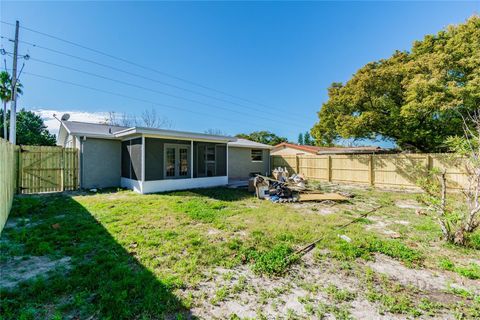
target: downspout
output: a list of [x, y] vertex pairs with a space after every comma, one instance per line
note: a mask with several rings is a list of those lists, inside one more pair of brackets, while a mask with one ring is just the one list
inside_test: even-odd
[[83, 136], [85, 137], [80, 137], [80, 176], [80, 189], [83, 189], [84, 185], [84, 160], [83, 156], [84, 148], [84, 139], [87, 137]]

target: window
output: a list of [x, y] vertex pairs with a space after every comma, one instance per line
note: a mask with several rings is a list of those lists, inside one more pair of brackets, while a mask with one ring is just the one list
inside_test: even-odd
[[206, 147], [206, 161], [209, 162], [215, 162], [215, 146], [213, 145], [209, 145], [207, 146]]
[[259, 149], [252, 149], [251, 152], [251, 160], [254, 162], [259, 162], [263, 161], [263, 151]]

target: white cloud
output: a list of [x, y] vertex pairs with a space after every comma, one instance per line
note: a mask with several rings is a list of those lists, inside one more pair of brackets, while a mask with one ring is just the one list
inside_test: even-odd
[[78, 121], [95, 123], [104, 122], [108, 117], [108, 112], [95, 112], [73, 111], [58, 110], [42, 109], [33, 109], [31, 111], [39, 115], [43, 119], [45, 124], [47, 128], [50, 133], [57, 134], [59, 129], [59, 121], [53, 117], [54, 113], [59, 119], [65, 113], [71, 114], [69, 120], [74, 121]]

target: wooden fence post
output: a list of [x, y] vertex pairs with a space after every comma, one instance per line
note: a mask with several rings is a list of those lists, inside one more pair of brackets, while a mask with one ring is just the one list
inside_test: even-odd
[[428, 154], [426, 155], [427, 159], [427, 170], [429, 171], [433, 169], [433, 160], [430, 154]]
[[65, 172], [64, 158], [65, 154], [64, 152], [64, 148], [62, 148], [61, 155], [61, 166], [60, 171], [61, 188], [60, 186], [61, 192], [64, 192], [65, 190], [65, 182], [64, 184], [65, 177], [64, 170]]
[[374, 170], [374, 157], [375, 156], [371, 155], [369, 157], [369, 181], [371, 186], [375, 185], [374, 184], [375, 175]]
[[332, 182], [332, 159], [330, 155], [328, 155], [327, 167], [328, 173], [328, 182]]
[[297, 154], [295, 158], [296, 160], [296, 174], [300, 174], [300, 170], [299, 157]]
[[21, 194], [22, 192], [22, 160], [21, 162], [22, 154], [22, 147], [20, 146], [18, 146], [18, 150], [17, 167], [17, 194]]

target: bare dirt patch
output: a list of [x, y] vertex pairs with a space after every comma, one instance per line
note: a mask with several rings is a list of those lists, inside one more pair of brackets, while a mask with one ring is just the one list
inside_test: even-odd
[[38, 276], [44, 276], [49, 272], [59, 268], [69, 269], [71, 258], [69, 257], [65, 257], [57, 260], [53, 260], [45, 256], [33, 256], [28, 258], [16, 257], [0, 264], [1, 275], [0, 282], [0, 287], [5, 288], [15, 288], [20, 282], [32, 279]]
[[[397, 221], [393, 222], [387, 221], [379, 217], [373, 216], [367, 218], [374, 223], [371, 224], [366, 226], [366, 230], [374, 230], [380, 233], [382, 233], [388, 236], [393, 238], [397, 238], [401, 236], [396, 231], [392, 230], [389, 228], [393, 223], [397, 223]], [[405, 225], [410, 223], [407, 221], [400, 221], [403, 222], [398, 224], [403, 224]]]
[[375, 254], [375, 261], [369, 262], [366, 264], [375, 271], [387, 275], [392, 279], [403, 285], [412, 285], [423, 291], [446, 291], [452, 288], [463, 289], [477, 294], [480, 293], [480, 281], [462, 278], [452, 272], [442, 271], [435, 272], [427, 269], [411, 269], [406, 267], [400, 262], [381, 254]]
[[420, 210], [424, 210], [428, 208], [417, 201], [413, 199], [408, 199], [406, 200], [397, 200], [395, 203], [395, 204], [398, 208], [407, 209]]
[[281, 204], [284, 205], [288, 205], [292, 207], [294, 209], [302, 213], [311, 214], [327, 215], [336, 213], [340, 210], [339, 207], [338, 208], [334, 202], [334, 204], [324, 203], [317, 203], [313, 202], [309, 203], [305, 202], [307, 203], [301, 203]]
[[[269, 277], [258, 275], [252, 272], [249, 267], [244, 265], [231, 269], [218, 268], [213, 270], [206, 280], [193, 288], [189, 288], [180, 293], [183, 296], [192, 295], [194, 303], [191, 311], [194, 316], [205, 318], [225, 319], [235, 315], [241, 318], [251, 318], [264, 317], [268, 319], [281, 319], [293, 314], [300, 318], [315, 318], [336, 319], [332, 311], [317, 311], [320, 305], [347, 309], [355, 318], [372, 319], [407, 319], [403, 316], [388, 314], [382, 316], [377, 305], [366, 300], [360, 293], [362, 289], [361, 281], [353, 274], [349, 274], [341, 271], [333, 264], [322, 262], [316, 262], [309, 252], [300, 264], [292, 266], [291, 270], [282, 277]], [[339, 289], [355, 293], [355, 298], [350, 301], [333, 301], [324, 288], [333, 286]]]

